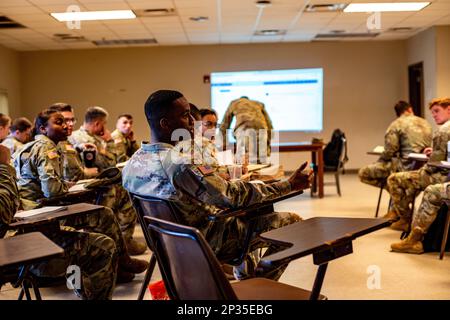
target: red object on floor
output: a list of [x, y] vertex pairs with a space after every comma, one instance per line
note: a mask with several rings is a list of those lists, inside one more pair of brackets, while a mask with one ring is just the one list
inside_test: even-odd
[[170, 300], [164, 285], [164, 283], [162, 280], [149, 284], [149, 286], [148, 286], [152, 299], [153, 300]]

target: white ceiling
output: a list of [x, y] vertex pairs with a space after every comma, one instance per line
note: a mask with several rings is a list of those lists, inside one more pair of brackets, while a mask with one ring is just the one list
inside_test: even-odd
[[[104, 39], [109, 40], [155, 38], [158, 43], [150, 46], [213, 44], [311, 41], [318, 33], [327, 33], [333, 30], [344, 30], [348, 32], [367, 33], [366, 21], [370, 14], [365, 13], [311, 13], [303, 11], [307, 4], [366, 2], [393, 2], [386, 0], [272, 0], [272, 5], [263, 9], [257, 7], [254, 0], [0, 0], [0, 14], [27, 26], [23, 29], [0, 29], [0, 44], [18, 51], [90, 48], [97, 47], [91, 41]], [[369, 41], [384, 40], [405, 39], [433, 25], [450, 25], [450, 0], [433, 0], [429, 6], [418, 12], [403, 12], [381, 13], [381, 34]], [[69, 29], [65, 23], [57, 21], [48, 14], [52, 12], [65, 12], [69, 5], [78, 5], [82, 11], [95, 10], [107, 10], [173, 8], [177, 11], [175, 15], [160, 17], [143, 17], [131, 20], [81, 21], [81, 29]], [[90, 41], [65, 43], [55, 40], [54, 33], [62, 33], [83, 36]], [[253, 32], [264, 29], [279, 29], [288, 30], [284, 36], [255, 36]], [[394, 27], [413, 27], [413, 31], [393, 32], [387, 30]], [[202, 22], [195, 22], [189, 19], [194, 16], [207, 16], [209, 20]]]

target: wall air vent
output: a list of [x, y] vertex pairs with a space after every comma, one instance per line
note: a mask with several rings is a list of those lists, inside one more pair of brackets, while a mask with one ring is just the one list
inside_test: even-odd
[[85, 36], [81, 36], [63, 33], [57, 33], [53, 35], [53, 39], [58, 42], [72, 43], [75, 42], [85, 42], [89, 40], [84, 37]]
[[343, 33], [337, 32], [339, 33], [335, 33], [317, 34], [314, 39], [315, 40], [331, 40], [352, 39], [362, 39], [373, 38], [379, 35], [379, 33]]
[[105, 46], [126, 45], [131, 45], [152, 44], [156, 44], [158, 43], [156, 39], [152, 38], [147, 38], [145, 39], [129, 39], [113, 40], [109, 40], [105, 39], [92, 41], [92, 43], [96, 45], [97, 46]]
[[386, 31], [389, 32], [394, 32], [398, 33], [405, 32], [410, 32], [414, 30], [414, 28], [410, 27], [392, 27], [394, 28], [390, 28]]
[[12, 20], [9, 18], [5, 16], [0, 16], [0, 29], [11, 29], [24, 28], [26, 27], [17, 22]]
[[343, 3], [337, 3], [335, 4], [315, 4], [307, 5], [305, 9], [305, 12], [315, 13], [316, 12], [338, 12], [343, 11], [347, 4]]
[[176, 10], [173, 8], [159, 8], [155, 9], [141, 9], [133, 10], [133, 11], [137, 17], [156, 17], [171, 16], [176, 15]]

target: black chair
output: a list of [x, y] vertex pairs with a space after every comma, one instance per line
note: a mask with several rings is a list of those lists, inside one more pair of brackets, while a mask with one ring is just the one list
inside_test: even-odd
[[[242, 216], [242, 220], [246, 225], [247, 232], [239, 256], [223, 257], [221, 263], [228, 264], [235, 266], [240, 265], [245, 259], [249, 252], [253, 236], [255, 223], [260, 216], [268, 216], [274, 214], [273, 202], [270, 202], [264, 205], [260, 204], [248, 207], [245, 211], [238, 209], [231, 209], [222, 211], [220, 215], [221, 218], [217, 218], [217, 223], [221, 223], [221, 219], [233, 216]], [[177, 217], [181, 216], [174, 204], [169, 201], [147, 196], [145, 197], [131, 194], [133, 204], [137, 212], [138, 217], [147, 244], [151, 250], [151, 240], [147, 231], [147, 224], [143, 217], [152, 217], [176, 223], [181, 223]], [[146, 289], [153, 273], [156, 263], [156, 259], [153, 253], [149, 263], [149, 268], [147, 269], [141, 289], [138, 296], [138, 300], [142, 300], [145, 294]]]
[[[344, 166], [347, 161], [348, 163], [347, 149], [348, 151], [347, 144], [347, 140], [344, 134], [340, 137], [341, 141], [340, 146], [339, 155], [337, 159], [331, 163], [324, 162], [324, 172], [333, 172], [335, 177], [335, 183], [331, 183], [336, 185], [338, 195], [341, 196], [341, 191], [340, 184], [339, 175], [345, 173], [345, 169]], [[331, 184], [327, 182], [325, 185]]]
[[[174, 300], [309, 300], [311, 293], [309, 291], [264, 278], [253, 278], [233, 283], [228, 281], [215, 255], [199, 230], [151, 217], [143, 217], [148, 225], [148, 231], [154, 253], [156, 255], [166, 289], [170, 298]], [[322, 294], [319, 299], [327, 299]]]

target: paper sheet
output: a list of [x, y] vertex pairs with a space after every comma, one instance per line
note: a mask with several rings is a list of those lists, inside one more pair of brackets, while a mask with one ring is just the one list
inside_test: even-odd
[[45, 213], [56, 212], [60, 211], [67, 210], [67, 206], [47, 206], [41, 208], [23, 211], [18, 212], [13, 216], [16, 218], [26, 218]]

